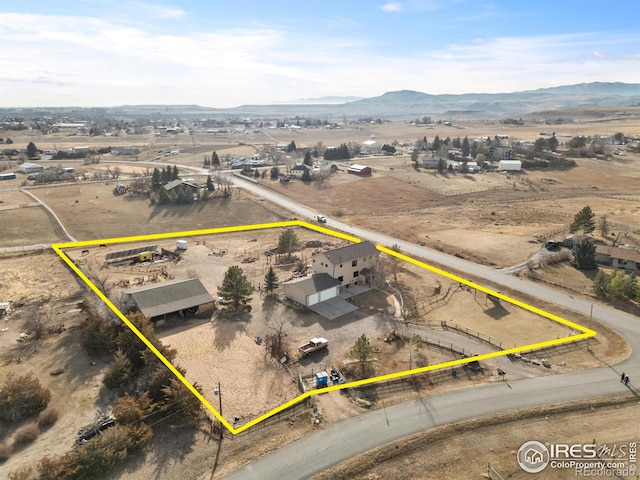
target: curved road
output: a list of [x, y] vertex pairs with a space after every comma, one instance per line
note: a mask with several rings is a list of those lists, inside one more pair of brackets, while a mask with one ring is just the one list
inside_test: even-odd
[[[234, 480], [296, 478], [307, 478], [343, 461], [399, 438], [436, 426], [484, 415], [530, 407], [541, 406], [627, 392], [638, 393], [633, 386], [636, 371], [640, 376], [640, 319], [632, 315], [584, 300], [527, 280], [517, 279], [503, 271], [492, 270], [462, 259], [328, 218], [327, 225], [386, 246], [399, 245], [403, 252], [468, 273], [483, 279], [564, 307], [587, 316], [593, 307], [593, 318], [612, 327], [625, 337], [632, 349], [631, 356], [616, 367], [606, 366], [586, 371], [473, 387], [429, 397], [420, 397], [414, 400], [358, 416], [314, 433], [248, 465], [227, 477]], [[300, 215], [312, 219], [321, 212], [316, 212], [283, 196], [252, 183], [234, 179], [235, 184], [282, 206]], [[632, 384], [629, 389], [618, 382], [622, 370], [630, 374]]]

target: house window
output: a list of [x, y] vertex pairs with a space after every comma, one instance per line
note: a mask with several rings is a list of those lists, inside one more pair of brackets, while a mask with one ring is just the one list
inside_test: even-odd
[[355, 278], [359, 276], [359, 272], [357, 271], [356, 270], [353, 274], [354, 279]]
[[353, 260], [352, 263], [352, 267], [356, 267], [357, 265], [357, 260]]
[[337, 279], [338, 281], [342, 283], [344, 279], [343, 276], [339, 276]]

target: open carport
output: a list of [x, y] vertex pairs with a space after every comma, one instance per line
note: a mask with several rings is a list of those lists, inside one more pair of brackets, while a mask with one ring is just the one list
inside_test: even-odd
[[327, 319], [332, 320], [357, 310], [359, 308], [340, 297], [335, 297], [328, 300], [307, 307]]

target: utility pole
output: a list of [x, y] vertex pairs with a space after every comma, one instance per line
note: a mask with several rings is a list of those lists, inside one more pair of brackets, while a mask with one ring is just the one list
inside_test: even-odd
[[[593, 305], [594, 304], [591, 304], [589, 321], [589, 325], [588, 327], [590, 331], [591, 329], [592, 323]], [[590, 352], [591, 352], [590, 342], [591, 338], [590, 336], [587, 341], [587, 351]]]
[[[222, 396], [221, 391], [220, 382], [218, 382], [218, 387], [219, 407], [219, 413], [222, 418]], [[223, 425], [221, 421], [220, 423], [220, 438], [222, 441], [223, 437]]]

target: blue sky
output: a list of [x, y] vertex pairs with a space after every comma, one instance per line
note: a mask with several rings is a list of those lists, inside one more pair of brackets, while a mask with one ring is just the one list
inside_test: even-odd
[[391, 1], [238, 1], [226, 0], [158, 2], [87, 0], [68, 2], [42, 0], [0, 4], [0, 106], [107, 106], [127, 104], [196, 104], [213, 107], [229, 107], [243, 104], [280, 102], [302, 98], [343, 95], [374, 96], [393, 90], [409, 89], [432, 93], [507, 92], [594, 81], [640, 82], [640, 5], [637, 0], [623, 0], [606, 4], [600, 1], [407, 0]]

